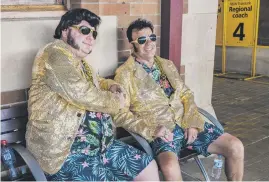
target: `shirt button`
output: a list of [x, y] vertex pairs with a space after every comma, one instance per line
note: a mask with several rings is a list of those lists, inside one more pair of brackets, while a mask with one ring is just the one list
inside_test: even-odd
[[171, 107], [171, 104], [169, 104], [169, 107]]
[[81, 117], [81, 113], [77, 113], [77, 117]]

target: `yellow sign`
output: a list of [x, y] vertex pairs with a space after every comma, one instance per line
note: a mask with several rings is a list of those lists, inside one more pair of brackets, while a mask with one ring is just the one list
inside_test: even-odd
[[216, 36], [216, 45], [222, 45], [223, 37], [223, 22], [224, 8], [223, 10], [224, 4], [224, 0], [219, 0], [218, 7], [217, 21]]
[[254, 45], [254, 35], [255, 23], [256, 5], [256, 1], [258, 0], [227, 0], [228, 5], [227, 10], [227, 19], [226, 40], [226, 45], [229, 46], [250, 46]]

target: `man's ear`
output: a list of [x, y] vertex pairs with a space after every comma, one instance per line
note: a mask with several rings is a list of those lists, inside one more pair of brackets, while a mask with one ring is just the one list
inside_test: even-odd
[[67, 39], [68, 31], [67, 29], [63, 30], [62, 31], [62, 38]]

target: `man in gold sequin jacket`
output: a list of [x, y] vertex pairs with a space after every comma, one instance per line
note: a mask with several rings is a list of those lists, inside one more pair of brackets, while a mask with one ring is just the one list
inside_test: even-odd
[[32, 73], [32, 84], [29, 93], [28, 109], [29, 113], [29, 119], [26, 136], [27, 147], [37, 160], [41, 167], [45, 172], [48, 180], [59, 181], [122, 181], [141, 180], [150, 181], [159, 179], [157, 167], [156, 163], [152, 157], [115, 139], [113, 135], [111, 114], [116, 114], [120, 109], [124, 107], [124, 100], [121, 87], [113, 81], [101, 78], [97, 75], [84, 59], [92, 51], [97, 35], [97, 28], [101, 21], [100, 17], [85, 9], [72, 9], [64, 14], [55, 31], [55, 41], [47, 45], [39, 51], [34, 62]]
[[192, 150], [195, 150], [205, 156], [211, 155], [211, 153], [223, 155], [226, 159], [226, 174], [229, 180], [242, 180], [243, 172], [243, 165], [244, 149], [240, 140], [233, 136], [222, 131], [213, 125], [204, 121], [199, 114], [194, 99], [194, 95], [181, 79], [176, 67], [172, 61], [164, 59], [155, 55], [156, 51], [156, 36], [153, 32], [154, 28], [151, 22], [143, 19], [138, 19], [130, 24], [127, 30], [127, 36], [129, 41], [133, 47], [133, 53], [127, 60], [116, 72], [115, 81], [121, 84], [126, 92], [126, 107], [120, 110], [118, 114], [114, 116], [114, 121], [116, 125], [143, 136], [150, 144], [166, 180], [171, 180], [173, 181], [182, 180], [178, 158], [180, 150], [186, 147]]

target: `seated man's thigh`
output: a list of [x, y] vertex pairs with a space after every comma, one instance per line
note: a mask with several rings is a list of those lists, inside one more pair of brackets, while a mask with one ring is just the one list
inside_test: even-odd
[[188, 145], [186, 144], [186, 140], [183, 145], [189, 149], [194, 150], [201, 154], [205, 156], [209, 156], [211, 154], [208, 152], [208, 148], [210, 144], [220, 137], [223, 133], [223, 131], [214, 125], [206, 122], [204, 126], [204, 131], [200, 132], [197, 137], [197, 138], [192, 144]]
[[173, 136], [173, 141], [169, 142], [167, 142], [161, 139], [162, 138], [157, 138], [153, 141], [150, 143], [151, 149], [152, 147], [153, 153], [155, 158], [160, 154], [164, 152], [172, 152], [179, 156], [180, 151], [182, 147], [182, 145], [184, 138], [184, 130], [180, 127], [177, 125], [176, 125], [173, 131], [174, 137]]

